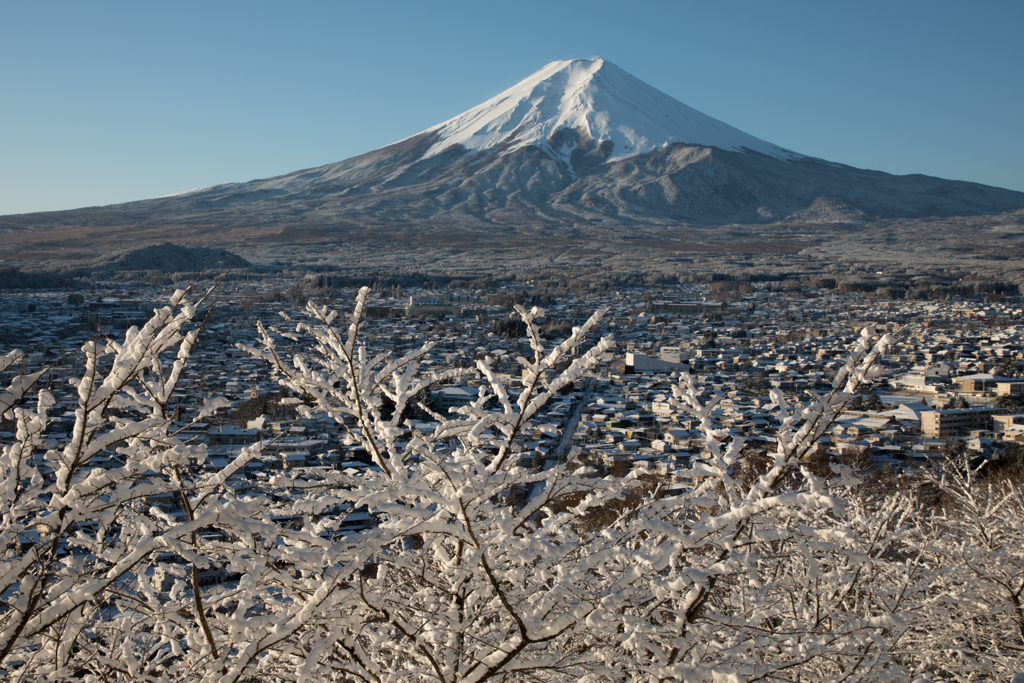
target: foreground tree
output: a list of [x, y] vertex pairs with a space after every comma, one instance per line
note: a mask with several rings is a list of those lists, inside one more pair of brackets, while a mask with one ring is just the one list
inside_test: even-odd
[[[773, 391], [779, 421], [774, 452], [762, 460], [713, 419], [720, 394], [708, 397], [695, 377], [683, 375], [672, 400], [701, 422], [707, 449], [672, 487], [660, 487], [654, 474], [635, 467], [625, 478], [602, 478], [573, 451], [560, 463], [537, 469], [521, 438], [536, 429], [543, 405], [564, 387], [582, 384], [613, 342], [605, 337], [586, 348], [604, 313], [600, 311], [560, 343], [546, 348], [540, 332], [541, 309], [517, 309], [532, 346], [521, 381], [505, 384], [483, 356], [473, 368], [429, 369], [430, 343], [400, 357], [371, 353], [361, 341], [368, 290], [362, 289], [348, 318], [314, 304], [285, 330], [259, 326], [259, 344], [244, 349], [265, 361], [300, 416], [329, 415], [374, 463], [365, 473], [311, 467], [263, 478], [246, 472], [266, 444], [248, 446], [220, 472], [204, 471], [205, 446], [185, 440], [169, 409], [198, 336], [197, 311], [180, 292], [141, 329], [130, 328], [123, 343], [87, 344], [84, 376], [73, 382], [78, 398], [75, 430], [63, 449], [48, 440], [49, 393], [35, 388], [42, 373], [12, 377], [0, 406], [18, 424], [16, 439], [4, 445], [0, 668], [15, 680], [346, 681], [613, 681], [902, 680], [921, 674], [1003, 677], [1012, 670], [1020, 592], [1011, 538], [954, 526], [971, 513], [989, 525], [1010, 508], [1012, 496], [947, 506], [948, 523], [909, 523], [920, 511], [909, 496], [863, 494], [850, 467], [821, 461], [816, 447], [847, 401], [883, 370], [879, 362], [892, 338], [865, 330], [827, 392], [795, 406]], [[426, 432], [405, 417], [432, 384], [471, 375], [482, 384], [477, 400], [436, 420]], [[966, 614], [975, 624], [968, 658], [950, 652], [948, 638]], [[991, 592], [973, 594], [970, 614], [958, 608], [955, 577], [969, 575]], [[977, 573], [968, 562], [976, 545], [997, 568]], [[352, 521], [370, 516], [377, 524], [354, 532]], [[208, 413], [228, 402], [204, 397]], [[960, 560], [948, 550], [961, 538]]]
[[[368, 289], [361, 290], [345, 335], [334, 327], [335, 313], [311, 305], [307, 310], [313, 322], [297, 324], [297, 332], [311, 338], [313, 353], [281, 357], [271, 331], [261, 327], [262, 347], [249, 350], [270, 363], [283, 387], [310, 399], [312, 406], [299, 409], [330, 414], [371, 457], [378, 470], [339, 486], [328, 478], [288, 482], [308, 493], [303, 503], [316, 511], [337, 499], [353, 507], [366, 506], [382, 518], [379, 528], [350, 537], [341, 545], [346, 555], [303, 566], [314, 584], [328, 588], [332, 598], [315, 617], [304, 621], [301, 654], [303, 675], [339, 671], [370, 681], [422, 677], [445, 681], [481, 681], [515, 675], [577, 677], [605, 666], [585, 621], [606, 595], [607, 580], [599, 570], [608, 555], [618, 552], [613, 542], [581, 531], [548, 509], [553, 501], [585, 492], [575, 514], [619, 494], [610, 482], [579, 476], [563, 465], [537, 473], [518, 451], [517, 443], [547, 399], [591, 369], [613, 342], [605, 337], [549, 380], [547, 374], [579, 347], [604, 314], [599, 312], [551, 351], [544, 349], [537, 321], [541, 310], [518, 309], [533, 346], [533, 359], [520, 358], [526, 374], [517, 396], [509, 393], [485, 359], [477, 361], [476, 372], [487, 382], [476, 401], [451, 416], [437, 416], [439, 423], [432, 433], [412, 432], [400, 422], [410, 399], [429, 384], [470, 373], [459, 368], [420, 375], [420, 360], [433, 348], [431, 342], [399, 359], [370, 355], [358, 342]], [[265, 658], [256, 664], [267, 670], [289, 665], [286, 659]]]
[[[137, 598], [130, 595], [159, 553], [187, 545], [204, 521], [161, 526], [161, 512], [146, 502], [181, 495], [181, 488], [166, 476], [205, 456], [205, 448], [183, 442], [170, 416], [172, 399], [199, 333], [195, 308], [180, 291], [141, 328], [130, 327], [123, 341], [91, 341], [82, 348], [85, 369], [81, 378], [69, 380], [77, 395], [73, 429], [63, 449], [48, 437], [49, 414], [56, 401], [49, 390], [34, 388], [50, 369], [14, 376], [0, 398], [0, 413], [16, 424], [16, 436], [0, 452], [0, 595], [0, 668], [24, 679], [45, 678], [60, 679], [83, 673], [81, 667], [110, 668], [115, 675], [142, 676], [158, 654], [144, 650], [160, 643], [152, 633], [152, 620], [138, 633], [132, 626]], [[10, 368], [19, 355], [13, 352], [0, 363], [0, 371]], [[108, 625], [112, 612], [123, 610], [115, 628]], [[142, 651], [125, 660], [125, 647]]]
[[904, 659], [944, 680], [971, 681], [1007, 680], [1024, 669], [1024, 497], [1018, 482], [999, 474], [986, 475], [991, 464], [984, 461], [972, 462], [964, 453], [950, 455], [941, 473], [924, 477], [929, 489], [938, 494], [938, 503], [930, 515], [922, 515], [912, 540], [928, 570], [921, 575], [926, 586], [914, 610], [921, 616], [914, 628], [905, 634], [900, 644]]
[[782, 416], [775, 452], [749, 480], [735, 475], [746, 456], [745, 440], [715, 426], [711, 417], [721, 393], [704, 402], [696, 378], [685, 374], [675, 392], [675, 404], [700, 420], [707, 444], [707, 457], [692, 466], [693, 488], [640, 509], [626, 530], [640, 552], [660, 565], [650, 581], [635, 585], [629, 617], [620, 623], [634, 678], [645, 680], [849, 680], [880, 679], [906, 673], [891, 659], [885, 637], [902, 629], [902, 591], [908, 582], [907, 572], [885, 559], [901, 541], [910, 504], [900, 497], [874, 505], [855, 497], [851, 506], [842, 499], [858, 483], [849, 467], [833, 466], [826, 476], [816, 475], [808, 469], [816, 442], [825, 434], [851, 396], [882, 369], [877, 362], [892, 338], [887, 335], [873, 345], [867, 329], [827, 393], [792, 408], [779, 390], [771, 393]]
[[[773, 464], [748, 486], [732, 477], [745, 445], [712, 424], [709, 414], [720, 396], [702, 405], [695, 379], [687, 376], [676, 393], [677, 403], [703, 421], [709, 454], [688, 472], [695, 485], [676, 495], [650, 497], [624, 509], [605, 528], [593, 529], [590, 514], [622, 498], [622, 481], [595, 478], [573, 461], [537, 473], [516, 454], [516, 440], [549, 397], [590, 368], [611, 342], [604, 339], [550, 381], [545, 374], [580, 343], [600, 318], [600, 312], [550, 352], [543, 347], [536, 320], [543, 312], [519, 310], [533, 345], [534, 359], [519, 359], [527, 372], [517, 395], [498, 380], [485, 360], [477, 363], [487, 388], [472, 405], [444, 417], [432, 434], [406, 433], [399, 420], [408, 397], [427, 382], [454, 376], [454, 371], [420, 380], [416, 365], [429, 346], [395, 361], [370, 356], [356, 345], [366, 293], [361, 293], [346, 336], [333, 329], [334, 313], [310, 306], [313, 323], [298, 323], [296, 331], [313, 339], [313, 353], [281, 357], [271, 330], [262, 330], [262, 349], [251, 351], [271, 364], [283, 386], [312, 400], [313, 408], [333, 415], [370, 454], [380, 470], [336, 495], [384, 514], [380, 528], [358, 539], [358, 561], [335, 579], [340, 591], [337, 612], [326, 614], [307, 651], [327, 667], [370, 680], [385, 680], [388, 671], [445, 681], [532, 678], [630, 678], [710, 680], [723, 675], [757, 679], [792, 670], [808, 675], [843, 671], [860, 676], [892, 666], [878, 634], [898, 625], [899, 600], [879, 612], [880, 602], [864, 597], [866, 583], [882, 573], [873, 563], [891, 548], [907, 509], [901, 500], [848, 520], [835, 491], [854, 485], [850, 472], [839, 467], [828, 480], [807, 473], [804, 462], [851, 396], [880, 371], [878, 361], [891, 337], [872, 343], [868, 329], [829, 393], [791, 411], [780, 393], [774, 395], [784, 416]], [[792, 595], [801, 592], [801, 604], [780, 605], [778, 595]], [[396, 407], [386, 417], [381, 410], [383, 395]], [[306, 480], [310, 492], [327, 484]]]

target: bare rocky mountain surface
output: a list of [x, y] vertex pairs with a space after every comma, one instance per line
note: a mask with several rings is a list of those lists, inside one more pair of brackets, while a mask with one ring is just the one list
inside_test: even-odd
[[505, 92], [448, 121], [393, 145], [341, 162], [268, 179], [223, 185], [168, 197], [103, 207], [0, 217], [0, 257], [12, 263], [77, 263], [112, 249], [166, 241], [231, 249], [256, 262], [272, 260], [332, 264], [342, 269], [436, 269], [455, 272], [514, 272], [549, 268], [671, 270], [685, 264], [726, 255], [766, 267], [817, 260], [934, 265], [955, 262], [974, 268], [1016, 269], [1024, 239], [1024, 193], [920, 175], [896, 176], [811, 158], [759, 140], [683, 105], [601, 59], [554, 62]]

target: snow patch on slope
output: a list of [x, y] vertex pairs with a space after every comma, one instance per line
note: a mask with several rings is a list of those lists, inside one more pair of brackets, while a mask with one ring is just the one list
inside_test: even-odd
[[155, 199], [162, 199], [178, 197], [219, 189], [226, 189], [241, 183], [233, 182], [235, 183], [228, 183], [212, 186], [187, 190], [168, 194], [157, 197]]
[[[482, 151], [506, 144], [509, 152], [531, 145], [568, 164], [576, 143], [554, 135], [559, 129], [573, 129], [596, 143], [587, 147], [591, 151], [605, 140], [613, 144], [607, 163], [660, 149], [672, 143], [685, 143], [743, 152], [751, 151], [786, 160], [799, 159], [801, 155], [756, 138], [693, 109], [630, 75], [611, 63], [599, 58], [592, 60], [555, 61], [497, 96], [424, 132], [436, 134], [438, 139], [422, 158], [434, 156], [455, 145], [461, 145], [471, 152]], [[560, 140], [556, 149], [551, 143], [554, 138]]]
[[200, 192], [204, 190], [210, 188], [194, 188], [188, 190], [176, 192], [156, 197], [158, 199], [170, 198], [174, 197], [178, 197], [195, 193]]

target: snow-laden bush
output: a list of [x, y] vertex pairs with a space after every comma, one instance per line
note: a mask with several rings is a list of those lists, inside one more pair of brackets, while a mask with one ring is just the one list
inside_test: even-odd
[[963, 454], [947, 462], [941, 473], [928, 473], [925, 480], [939, 499], [933, 513], [919, 519], [910, 541], [926, 571], [919, 572], [921, 596], [912, 603], [917, 618], [898, 646], [919, 669], [935, 672], [935, 679], [962, 681], [1008, 680], [1017, 672], [1024, 670], [1024, 495], [1019, 480], [985, 472], [991, 463], [973, 462]]
[[[141, 329], [129, 329], [123, 342], [86, 344], [73, 433], [62, 449], [47, 437], [52, 394], [37, 387], [43, 373], [13, 376], [0, 396], [0, 412], [17, 423], [17, 434], [1, 451], [0, 672], [10, 680], [369, 681], [875, 681], [936, 674], [976, 680], [1006, 679], [1020, 650], [1020, 507], [1009, 497], [966, 498], [969, 482], [933, 526], [909, 496], [864, 496], [850, 467], [819, 462], [816, 446], [848, 400], [880, 372], [879, 359], [893, 339], [865, 330], [828, 392], [791, 406], [780, 392], [773, 395], [780, 420], [774, 451], [756, 462], [744, 440], [718, 427], [697, 379], [684, 374], [674, 392], [674, 404], [700, 421], [708, 448], [691, 464], [684, 485], [661, 488], [652, 472], [601, 478], [571, 451], [565, 461], [539, 470], [521, 451], [521, 440], [549, 398], [572, 383], [584, 383], [613, 340], [604, 338], [586, 348], [604, 312], [600, 312], [554, 347], [545, 347], [538, 325], [542, 311], [519, 309], [533, 349], [521, 379], [507, 386], [484, 357], [474, 368], [433, 370], [424, 362], [432, 342], [399, 358], [371, 354], [362, 342], [365, 288], [348, 317], [310, 304], [306, 320], [281, 330], [259, 327], [260, 342], [247, 351], [264, 360], [300, 415], [327, 414], [376, 465], [363, 473], [312, 467], [262, 478], [245, 473], [263, 445], [248, 446], [221, 472], [204, 472], [205, 446], [184, 440], [171, 404], [199, 335], [198, 313], [180, 292]], [[471, 374], [482, 382], [479, 397], [422, 432], [404, 418], [412, 400], [435, 383]], [[965, 618], [971, 625], [967, 645], [950, 639]], [[354, 532], [347, 523], [367, 514], [377, 523]], [[196, 396], [212, 412], [226, 401]], [[0, 373], [13, 368], [17, 355], [0, 360]], [[113, 449], [118, 458], [96, 466]]]

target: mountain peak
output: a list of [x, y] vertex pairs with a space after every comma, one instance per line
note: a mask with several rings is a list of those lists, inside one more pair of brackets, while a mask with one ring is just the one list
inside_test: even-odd
[[[600, 150], [606, 161], [617, 161], [679, 143], [718, 147], [729, 151], [756, 152], [780, 159], [797, 159], [800, 155], [754, 137], [691, 108], [636, 78], [603, 58], [586, 60], [567, 60], [551, 62], [519, 83], [489, 100], [424, 132], [436, 134], [437, 139], [423, 157], [431, 157], [459, 144], [469, 152], [485, 151], [501, 146], [503, 153], [531, 145], [568, 164], [572, 152], [585, 140], [589, 152]], [[557, 135], [559, 130], [572, 130], [575, 135]]]

